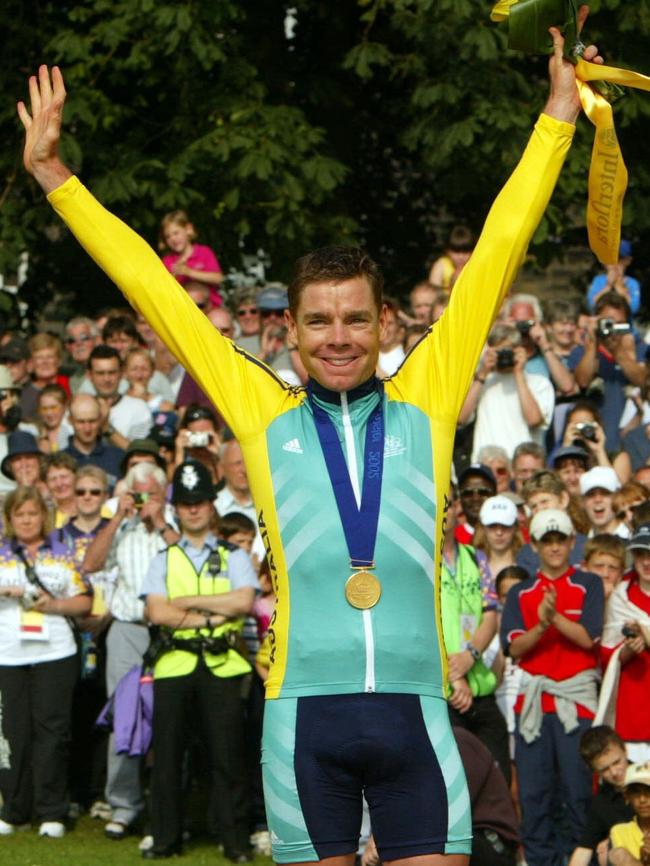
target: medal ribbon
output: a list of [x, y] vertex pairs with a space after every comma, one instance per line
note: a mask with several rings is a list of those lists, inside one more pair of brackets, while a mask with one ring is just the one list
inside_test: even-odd
[[588, 62], [571, 55], [579, 48], [577, 28], [577, 0], [501, 0], [492, 8], [491, 19], [497, 21], [509, 19], [508, 46], [513, 49], [536, 53], [546, 53], [552, 45], [547, 28], [564, 21], [562, 28], [566, 41], [565, 55], [576, 64], [577, 85], [581, 103], [586, 115], [595, 127], [595, 134], [589, 174], [586, 220], [590, 247], [603, 265], [618, 263], [623, 205], [628, 176], [616, 133], [611, 105], [606, 97], [616, 98], [622, 85], [650, 92], [650, 77], [633, 71]]
[[308, 390], [310, 403], [313, 411], [316, 428], [343, 528], [353, 569], [374, 567], [374, 553], [379, 517], [383, 468], [384, 442], [383, 388], [378, 382], [379, 401], [368, 420], [365, 439], [362, 493], [360, 507], [358, 505], [336, 427], [327, 413], [315, 400], [310, 385]]

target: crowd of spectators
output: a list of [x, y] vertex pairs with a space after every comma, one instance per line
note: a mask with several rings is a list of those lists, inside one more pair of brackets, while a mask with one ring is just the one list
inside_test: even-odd
[[[138, 831], [143, 855], [170, 856], [193, 830], [192, 815], [179, 813], [196, 784], [208, 791], [205, 827], [235, 863], [270, 850], [259, 775], [259, 744], [268, 654], [264, 639], [273, 611], [273, 593], [242, 451], [208, 398], [135, 312], [121, 308], [69, 319], [60, 333], [0, 333], [0, 495], [4, 505], [0, 556], [0, 790], [3, 799], [0, 835], [8, 836], [35, 817], [42, 836], [59, 837], [82, 810], [105, 822], [105, 836], [117, 842]], [[645, 849], [620, 853], [631, 833], [609, 829], [634, 818], [624, 798], [627, 760], [639, 766], [650, 759], [650, 375], [646, 344], [635, 323], [641, 288], [625, 271], [631, 261], [630, 245], [622, 244], [620, 265], [595, 278], [586, 297], [511, 294], [493, 327], [460, 415], [441, 555], [441, 618], [448, 658], [450, 712], [469, 775], [477, 778], [473, 864], [528, 862], [529, 866], [586, 866], [591, 862], [640, 862]], [[164, 222], [165, 262], [217, 329], [297, 387], [306, 383], [305, 371], [285, 328], [286, 289], [278, 283], [224, 293], [220, 264], [208, 248], [193, 244], [194, 228], [181, 211]], [[469, 231], [457, 229], [426, 280], [414, 286], [406, 303], [389, 296], [377, 376], [389, 378], [443, 313], [474, 242]], [[174, 652], [188, 655], [192, 634], [226, 654], [228, 661], [201, 675], [201, 716], [221, 734], [206, 770], [197, 747], [189, 676], [181, 701], [159, 666], [160, 639], [167, 629], [186, 642]], [[150, 784], [148, 749], [122, 745], [115, 720], [110, 734], [94, 724], [104, 704], [134, 667], [144, 672], [154, 666], [153, 738], [166, 758], [156, 758]], [[184, 607], [164, 581], [171, 549], [186, 551], [200, 589]], [[650, 783], [650, 774], [630, 775], [632, 790]], [[213, 703], [229, 707], [227, 723], [213, 711]], [[642, 824], [641, 796], [628, 798]], [[201, 558], [192, 539], [199, 537], [207, 552]], [[198, 512], [210, 502], [197, 536]], [[603, 782], [592, 800], [594, 772]], [[372, 839], [364, 862], [373, 862]]]

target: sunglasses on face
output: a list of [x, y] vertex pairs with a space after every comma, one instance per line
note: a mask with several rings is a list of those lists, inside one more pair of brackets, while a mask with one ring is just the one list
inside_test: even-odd
[[473, 496], [489, 497], [493, 495], [493, 490], [483, 487], [479, 488], [470, 488], [459, 491], [462, 498], [469, 498]]
[[635, 514], [637, 510], [643, 503], [635, 503], [637, 504], [627, 505], [622, 507], [615, 515], [618, 520], [625, 520], [626, 518]]
[[84, 343], [89, 341], [93, 338], [89, 335], [81, 335], [77, 337], [67, 337], [64, 341], [66, 345], [70, 345], [76, 343]]
[[241, 308], [237, 310], [237, 314], [239, 317], [248, 316], [253, 316], [258, 314], [258, 307], [252, 307], [250, 308]]
[[7, 399], [10, 396], [16, 394], [16, 390], [0, 390], [0, 401]]
[[101, 495], [103, 491], [100, 489], [94, 488], [90, 489], [86, 489], [77, 488], [75, 491], [75, 495], [79, 496], [90, 495], [94, 497], [97, 497]]
[[276, 316], [283, 317], [284, 315], [284, 308], [282, 309], [263, 309], [260, 311], [262, 318], [267, 318], [272, 316]]

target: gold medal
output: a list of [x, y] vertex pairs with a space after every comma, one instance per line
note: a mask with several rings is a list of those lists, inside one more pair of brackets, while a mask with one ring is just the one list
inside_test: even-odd
[[352, 574], [345, 583], [345, 595], [349, 604], [355, 608], [363, 610], [371, 608], [376, 605], [380, 598], [382, 590], [381, 583], [374, 574], [364, 570], [360, 570]]

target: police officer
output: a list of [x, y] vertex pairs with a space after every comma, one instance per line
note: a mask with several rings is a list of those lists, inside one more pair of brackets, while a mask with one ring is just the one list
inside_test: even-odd
[[153, 743], [155, 758], [151, 790], [151, 811], [154, 846], [142, 855], [147, 859], [163, 858], [181, 852], [183, 792], [181, 777], [183, 758], [188, 738], [198, 719], [203, 727], [203, 740], [209, 772], [211, 809], [218, 817], [218, 831], [227, 858], [238, 863], [250, 859], [248, 840], [247, 772], [244, 749], [241, 693], [241, 678], [250, 671], [250, 666], [237, 650], [237, 638], [243, 624], [243, 617], [250, 612], [258, 582], [247, 553], [215, 537], [212, 527], [216, 517], [213, 486], [208, 470], [198, 461], [186, 460], [174, 472], [172, 497], [182, 534], [180, 540], [155, 556], [143, 586], [147, 617], [161, 629], [154, 669]]

